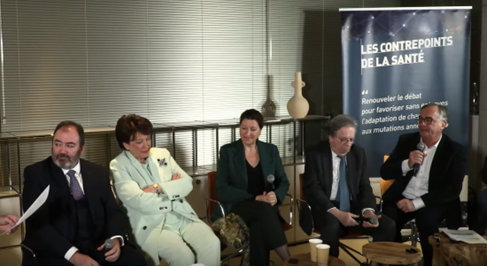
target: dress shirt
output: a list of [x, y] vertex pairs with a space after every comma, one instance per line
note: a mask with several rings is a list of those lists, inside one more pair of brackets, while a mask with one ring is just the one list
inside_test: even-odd
[[[70, 178], [67, 174], [70, 170], [74, 170], [75, 172], [75, 176], [79, 184], [81, 189], [84, 194], [84, 190], [82, 178], [80, 170], [80, 165], [79, 160], [75, 167], [71, 169], [66, 169], [62, 168], [64, 174], [67, 179], [68, 185], [69, 187], [70, 185]], [[78, 250], [79, 249], [74, 246], [72, 246], [65, 254], [64, 258], [65, 258], [68, 262], [71, 258]], [[121, 246], [124, 246], [124, 240], [122, 236], [117, 235], [110, 238], [113, 239], [118, 238], [120, 242]]]
[[[428, 189], [430, 174], [431, 165], [433, 161], [438, 145], [441, 142], [442, 135], [439, 140], [432, 146], [424, 149], [423, 153], [426, 154], [420, 167], [417, 175], [412, 177], [402, 194], [406, 198], [411, 200], [416, 210], [422, 209], [425, 205], [421, 197], [423, 195], [428, 193]], [[407, 159], [402, 162], [402, 168], [403, 176], [406, 176], [407, 173], [413, 169], [408, 166], [409, 160]], [[421, 141], [422, 144], [422, 138]]]
[[[338, 192], [339, 182], [340, 172], [339, 174], [340, 162], [341, 160], [336, 153], [331, 150], [332, 156], [332, 168], [333, 166], [332, 173], [333, 179], [332, 184], [332, 188], [330, 196], [330, 201], [335, 201]], [[365, 211], [370, 210], [374, 212], [375, 212], [373, 208], [364, 208], [362, 211], [362, 215], [363, 215]], [[335, 207], [328, 209], [328, 213], [331, 210], [337, 208]], [[346, 162], [346, 167], [348, 167], [347, 163]]]

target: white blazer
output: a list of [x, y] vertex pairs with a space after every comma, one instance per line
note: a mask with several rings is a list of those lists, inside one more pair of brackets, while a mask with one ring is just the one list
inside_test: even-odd
[[[189, 219], [204, 224], [198, 217], [196, 213], [185, 198], [193, 190], [192, 178], [184, 172], [172, 157], [167, 149], [159, 148], [151, 148], [148, 161], [150, 170], [156, 183], [161, 187], [163, 193], [159, 194], [153, 193], [147, 193], [142, 190], [154, 183], [143, 167], [133, 155], [128, 151], [124, 151], [111, 161], [110, 168], [113, 174], [116, 193], [126, 209], [137, 244], [150, 256], [156, 265], [159, 264], [159, 259], [157, 247], [157, 238], [152, 237], [148, 240], [149, 235], [157, 228], [162, 229], [166, 214], [172, 211], [176, 212]], [[171, 181], [173, 173], [178, 173], [182, 176], [180, 180]]]

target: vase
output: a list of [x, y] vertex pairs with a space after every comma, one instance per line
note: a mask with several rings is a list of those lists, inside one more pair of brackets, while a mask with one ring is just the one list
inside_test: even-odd
[[296, 72], [295, 75], [295, 79], [291, 84], [292, 88], [293, 86], [295, 90], [294, 96], [288, 101], [287, 106], [288, 111], [291, 116], [292, 117], [296, 119], [300, 118], [304, 118], [307, 114], [309, 110], [309, 104], [307, 100], [302, 96], [302, 89], [305, 85], [305, 82], [302, 81], [301, 76], [301, 72]]

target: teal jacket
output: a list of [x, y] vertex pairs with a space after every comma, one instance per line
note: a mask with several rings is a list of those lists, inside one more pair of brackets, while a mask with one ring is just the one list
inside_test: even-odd
[[[220, 157], [217, 168], [216, 189], [217, 194], [226, 214], [228, 214], [234, 204], [249, 200], [253, 200], [253, 196], [247, 192], [248, 181], [244, 148], [242, 141], [239, 140], [232, 143], [222, 146], [220, 150]], [[290, 185], [284, 170], [278, 149], [275, 145], [262, 142], [257, 139], [257, 144], [261, 167], [263, 172], [264, 179], [263, 181], [267, 183], [266, 177], [271, 174], [275, 176], [274, 187], [275, 185], [275, 193], [278, 201], [275, 206], [281, 205], [288, 191]], [[211, 218], [216, 219], [222, 216], [219, 208], [214, 208]]]

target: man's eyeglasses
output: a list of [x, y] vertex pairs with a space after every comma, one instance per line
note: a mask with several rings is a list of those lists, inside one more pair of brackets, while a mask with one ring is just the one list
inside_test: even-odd
[[422, 121], [423, 122], [427, 125], [430, 125], [434, 120], [435, 122], [435, 119], [431, 117], [424, 117], [424, 118], [420, 116], [419, 115], [418, 121], [419, 125]]
[[355, 140], [354, 138], [341, 138], [337, 137], [343, 145], [350, 143], [353, 144]]

